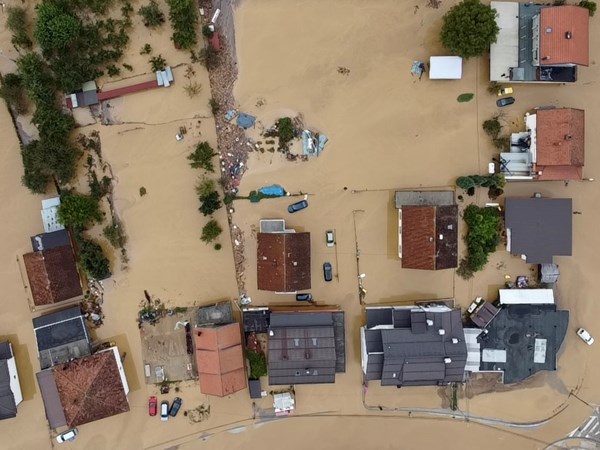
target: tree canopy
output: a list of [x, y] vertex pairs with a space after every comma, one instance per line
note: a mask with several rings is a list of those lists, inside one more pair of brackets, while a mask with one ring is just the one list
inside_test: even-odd
[[98, 201], [89, 196], [75, 193], [69, 193], [63, 197], [57, 213], [59, 222], [66, 226], [79, 227], [83, 227], [91, 222], [102, 222], [103, 218], [102, 214], [100, 210]]
[[440, 38], [442, 43], [451, 53], [466, 58], [479, 56], [489, 50], [490, 45], [496, 41], [499, 32], [499, 28], [496, 22], [496, 10], [492, 9], [489, 5], [484, 5], [478, 0], [463, 0], [462, 2], [454, 6], [444, 15], [442, 28]]

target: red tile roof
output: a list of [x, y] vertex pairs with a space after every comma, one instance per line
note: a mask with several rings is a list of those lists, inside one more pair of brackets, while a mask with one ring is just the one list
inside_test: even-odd
[[98, 95], [98, 100], [101, 101], [107, 100], [129, 94], [159, 87], [159, 86], [156, 80], [152, 80], [150, 81], [144, 82], [107, 91], [99, 92]]
[[415, 269], [434, 270], [453, 268], [457, 267], [458, 210], [456, 205], [445, 205], [443, 206], [402, 206], [402, 267]]
[[245, 360], [241, 343], [241, 331], [238, 323], [234, 323], [215, 327], [203, 327], [195, 329], [196, 361], [199, 374], [201, 392], [208, 395], [225, 396], [246, 388], [247, 384], [247, 376], [244, 361]]
[[[540, 17], [540, 65], [570, 64], [577, 64], [585, 66], [589, 66], [589, 13], [586, 8], [570, 5], [541, 8]], [[566, 34], [570, 33], [569, 39]]]
[[279, 292], [292, 292], [311, 288], [310, 233], [304, 232], [300, 233], [258, 233], [257, 260], [257, 275], [258, 289]]
[[60, 365], [54, 366], [52, 370], [67, 423], [68, 427], [73, 427], [129, 411], [129, 406], [113, 351], [106, 351]]
[[48, 305], [73, 298], [82, 295], [81, 283], [72, 247], [68, 245], [37, 252], [33, 252], [23, 255], [23, 260], [28, 277], [34, 305]]
[[557, 108], [559, 109], [538, 110], [536, 120], [536, 162], [538, 166], [571, 166], [580, 167], [584, 165], [585, 129], [585, 115], [583, 110], [568, 108]]

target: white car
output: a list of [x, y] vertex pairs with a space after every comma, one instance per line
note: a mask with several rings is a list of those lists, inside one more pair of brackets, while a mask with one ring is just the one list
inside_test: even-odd
[[169, 417], [169, 405], [168, 401], [162, 401], [161, 404], [160, 415], [161, 421], [167, 421]]
[[467, 310], [467, 314], [472, 314], [479, 306], [485, 302], [485, 300], [481, 297], [477, 297], [470, 305]]
[[327, 247], [334, 247], [335, 243], [335, 238], [334, 231], [332, 230], [327, 230], [326, 233], [326, 243]]
[[57, 436], [56, 439], [58, 443], [63, 443], [74, 440], [78, 433], [78, 432], [77, 428], [73, 428], [62, 433]]
[[590, 333], [583, 328], [580, 328], [577, 330], [577, 334], [586, 344], [591, 345], [594, 343], [594, 338], [592, 337]]

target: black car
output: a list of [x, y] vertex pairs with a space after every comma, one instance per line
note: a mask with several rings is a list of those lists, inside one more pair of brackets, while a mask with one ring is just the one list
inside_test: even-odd
[[296, 294], [296, 301], [301, 301], [312, 302], [313, 300], [312, 294], [310, 293], [300, 293]]
[[333, 277], [333, 272], [331, 263], [327, 262], [326, 261], [323, 265], [323, 269], [324, 277], [325, 281], [329, 282], [332, 281]]
[[171, 405], [169, 412], [170, 417], [175, 417], [177, 414], [180, 408], [182, 403], [182, 399], [178, 397], [176, 397]]
[[506, 97], [504, 98], [498, 99], [496, 102], [497, 107], [502, 107], [510, 105], [516, 102], [514, 97]]
[[288, 206], [288, 212], [290, 213], [294, 213], [308, 207], [308, 202], [305, 200], [303, 200], [292, 204]]

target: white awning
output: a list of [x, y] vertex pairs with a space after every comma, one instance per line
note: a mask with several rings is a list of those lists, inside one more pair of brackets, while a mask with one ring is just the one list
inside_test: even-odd
[[430, 56], [429, 79], [462, 79], [462, 58], [457, 56]]

